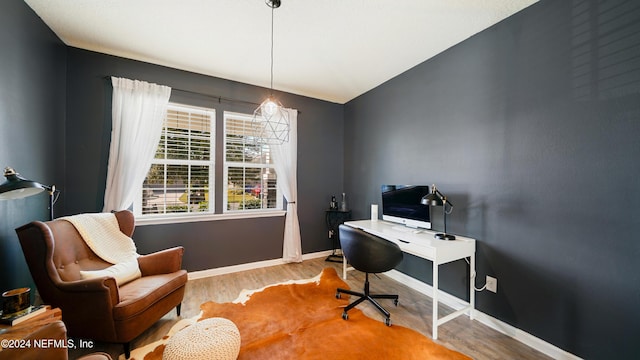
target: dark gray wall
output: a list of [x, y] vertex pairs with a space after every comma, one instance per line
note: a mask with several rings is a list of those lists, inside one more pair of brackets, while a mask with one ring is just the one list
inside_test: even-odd
[[[0, 167], [13, 166], [22, 176], [48, 185], [55, 184], [63, 186], [64, 159], [62, 149], [65, 112], [65, 92], [66, 50], [64, 45], [24, 2], [19, 0], [0, 1]], [[0, 201], [0, 280], [0, 291], [26, 286], [33, 286], [14, 228], [33, 220], [46, 220], [48, 216], [48, 196], [43, 193], [28, 198]], [[63, 207], [62, 199], [56, 206]], [[0, 182], [6, 181], [2, 175]]]
[[[217, 143], [222, 144], [222, 115], [225, 110], [253, 113], [255, 106], [223, 101], [210, 97], [217, 96], [259, 103], [268, 93], [267, 89], [150, 64], [73, 48], [68, 49], [67, 124], [66, 128], [67, 180], [67, 199], [66, 213], [94, 212], [102, 209], [110, 139], [111, 115], [111, 86], [107, 76], [116, 76], [147, 81], [170, 86], [174, 89], [171, 100], [187, 104], [214, 107], [217, 111]], [[301, 112], [298, 117], [298, 201], [303, 253], [327, 250], [331, 245], [326, 236], [324, 213], [331, 195], [342, 191], [343, 167], [343, 105], [336, 104], [286, 93], [276, 93], [282, 103]], [[216, 221], [166, 225], [150, 225], [137, 227], [134, 237], [141, 254], [172, 246], [181, 245], [186, 247], [184, 262], [186, 270], [194, 271], [282, 257], [283, 217]], [[216, 187], [218, 195], [222, 193], [222, 152], [216, 156]], [[221, 198], [215, 202], [221, 208]]]
[[[379, 186], [384, 183], [436, 183], [456, 206], [448, 224], [451, 232], [477, 238], [477, 286], [483, 286], [486, 274], [498, 277], [498, 293], [478, 292], [476, 308], [570, 352], [589, 359], [637, 358], [640, 312], [637, 307], [640, 302], [640, 190], [640, 3], [631, 1], [546, 1], [540, 2], [346, 104], [345, 109], [345, 187], [357, 218], [369, 217], [369, 203], [380, 203]], [[461, 261], [442, 271], [444, 288], [465, 298], [466, 264]], [[399, 269], [431, 282], [430, 263], [410, 257]], [[434, 229], [442, 229], [441, 209], [433, 211]]]

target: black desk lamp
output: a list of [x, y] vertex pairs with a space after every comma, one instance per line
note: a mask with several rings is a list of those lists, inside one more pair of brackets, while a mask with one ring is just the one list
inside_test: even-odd
[[[421, 203], [422, 205], [437, 206], [443, 206], [444, 228], [444, 232], [435, 234], [434, 237], [439, 239], [448, 240], [456, 240], [454, 235], [447, 234], [446, 229], [446, 216], [452, 213], [453, 205], [436, 187], [434, 183], [432, 186], [431, 192], [423, 197], [422, 196]], [[447, 203], [449, 206], [449, 212], [446, 211]]]
[[44, 191], [48, 191], [50, 199], [49, 200], [50, 220], [53, 220], [53, 206], [55, 202], [54, 195], [60, 194], [54, 185], [50, 186], [44, 185], [34, 181], [28, 180], [22, 177], [13, 169], [7, 166], [4, 171], [4, 175], [7, 179], [4, 183], [0, 184], [0, 200], [18, 199], [38, 194]]

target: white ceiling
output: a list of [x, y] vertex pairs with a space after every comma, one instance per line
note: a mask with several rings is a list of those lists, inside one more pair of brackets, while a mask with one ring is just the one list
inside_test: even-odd
[[[282, 0], [282, 6], [274, 11], [274, 74], [273, 85], [275, 89], [343, 104], [371, 89], [536, 2], [530, 0]], [[271, 8], [260, 0], [24, 0], [67, 45], [265, 87], [270, 87], [270, 50]]]

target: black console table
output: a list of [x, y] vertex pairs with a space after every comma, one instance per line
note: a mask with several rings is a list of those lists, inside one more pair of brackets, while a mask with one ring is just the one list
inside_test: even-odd
[[340, 246], [339, 239], [339, 234], [338, 229], [339, 225], [347, 221], [351, 220], [351, 210], [335, 210], [331, 209], [326, 211], [325, 218], [326, 216], [326, 223], [328, 231], [328, 236], [332, 243], [332, 254], [327, 257], [326, 261], [338, 262], [342, 262], [342, 255], [339, 255], [336, 253]]

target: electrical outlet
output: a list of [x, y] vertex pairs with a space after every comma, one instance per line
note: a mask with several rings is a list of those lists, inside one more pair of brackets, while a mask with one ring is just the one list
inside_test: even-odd
[[497, 293], [497, 278], [492, 277], [490, 276], [486, 276], [486, 289], [494, 293]]

